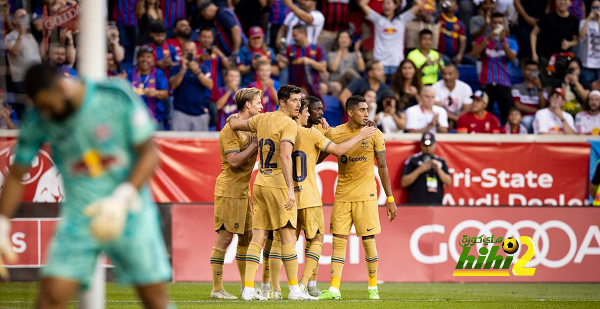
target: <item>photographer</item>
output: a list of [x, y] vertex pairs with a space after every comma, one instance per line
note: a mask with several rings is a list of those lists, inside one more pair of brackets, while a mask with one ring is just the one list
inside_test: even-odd
[[450, 185], [451, 181], [451, 177], [444, 159], [435, 155], [436, 144], [434, 134], [427, 132], [422, 135], [421, 144], [421, 152], [414, 154], [405, 161], [401, 183], [401, 187], [409, 189], [409, 203], [414, 204], [430, 204], [441, 205], [444, 194], [444, 185]]
[[586, 19], [580, 22], [580, 30], [579, 35], [583, 42], [581, 50], [581, 56], [583, 67], [583, 73], [582, 71], [583, 78], [586, 82], [591, 83], [600, 77], [600, 0], [596, 0], [591, 3], [591, 8], [590, 13]]

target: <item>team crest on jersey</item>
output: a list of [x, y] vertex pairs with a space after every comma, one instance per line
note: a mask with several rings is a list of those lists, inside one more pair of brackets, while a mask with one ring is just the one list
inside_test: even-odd
[[234, 225], [234, 229], [238, 229], [239, 227], [239, 223], [235, 223]]
[[312, 56], [316, 56], [316, 50], [311, 50], [310, 53]]
[[94, 128], [94, 132], [93, 132], [96, 139], [100, 141], [105, 141], [110, 137], [111, 133], [111, 129], [107, 126], [109, 125], [101, 124]]
[[365, 150], [368, 149], [368, 142], [366, 141], [362, 141], [361, 144], [361, 148]]

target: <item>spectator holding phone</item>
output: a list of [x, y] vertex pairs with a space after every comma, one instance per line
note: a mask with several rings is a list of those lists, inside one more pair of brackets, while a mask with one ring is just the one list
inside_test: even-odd
[[582, 74], [583, 79], [587, 82], [590, 83], [600, 78], [600, 0], [596, 0], [591, 3], [591, 9], [589, 15], [585, 19], [580, 22], [580, 26], [579, 37], [584, 41], [581, 49], [581, 58], [583, 67]]
[[567, 64], [567, 72], [561, 85], [560, 85], [565, 91], [567, 101], [563, 109], [568, 112], [573, 116], [582, 110], [582, 107], [589, 94], [590, 84], [584, 81], [581, 77], [582, 68], [580, 60], [577, 58], [572, 58]]
[[384, 93], [381, 101], [380, 106], [382, 106], [382, 110], [375, 117], [375, 121], [378, 127], [380, 127], [383, 133], [392, 133], [403, 132], [406, 125], [406, 116], [401, 111], [397, 109], [397, 100], [395, 94], [391, 89], [387, 89]]
[[541, 109], [536, 112], [533, 127], [535, 134], [576, 134], [573, 117], [568, 113], [562, 110], [562, 109], [566, 102], [566, 98], [565, 91], [561, 88], [555, 88], [551, 93], [549, 99], [549, 107], [547, 108]]
[[540, 77], [540, 71], [537, 63], [529, 60], [524, 63], [522, 71], [524, 79], [524, 82], [512, 86], [512, 96], [514, 105], [522, 114], [522, 122], [529, 132], [532, 132], [532, 126], [535, 114], [539, 109], [547, 107], [547, 92], [544, 91]]

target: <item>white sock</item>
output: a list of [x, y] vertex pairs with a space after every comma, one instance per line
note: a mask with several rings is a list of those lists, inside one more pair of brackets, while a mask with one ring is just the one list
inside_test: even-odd
[[300, 293], [301, 291], [298, 285], [290, 285], [289, 287], [290, 293]]
[[264, 281], [261, 285], [262, 288], [265, 289], [270, 289], [270, 283], [264, 283]]
[[337, 288], [333, 287], [329, 287], [329, 291], [333, 293], [338, 293], [341, 291]]
[[247, 287], [244, 288], [244, 293], [250, 294], [255, 293], [255, 288]]
[[315, 287], [317, 286], [317, 282], [315, 281], [309, 281], [308, 284], [309, 289], [311, 287]]
[[379, 288], [377, 286], [371, 287], [369, 285], [368, 290], [373, 290], [371, 289], [376, 290]]

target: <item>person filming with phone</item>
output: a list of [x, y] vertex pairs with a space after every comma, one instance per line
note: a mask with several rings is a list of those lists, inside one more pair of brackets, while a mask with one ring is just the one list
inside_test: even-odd
[[444, 186], [450, 185], [451, 181], [451, 177], [445, 160], [439, 156], [435, 155], [436, 145], [435, 135], [429, 132], [422, 134], [421, 143], [421, 151], [408, 158], [405, 162], [401, 182], [401, 187], [409, 189], [409, 203], [416, 204], [441, 205], [443, 200], [444, 192]]
[[584, 20], [580, 21], [579, 35], [583, 42], [581, 50], [581, 58], [583, 67], [582, 74], [583, 79], [587, 82], [590, 83], [600, 78], [600, 0], [594, 0], [591, 4], [590, 14]]

